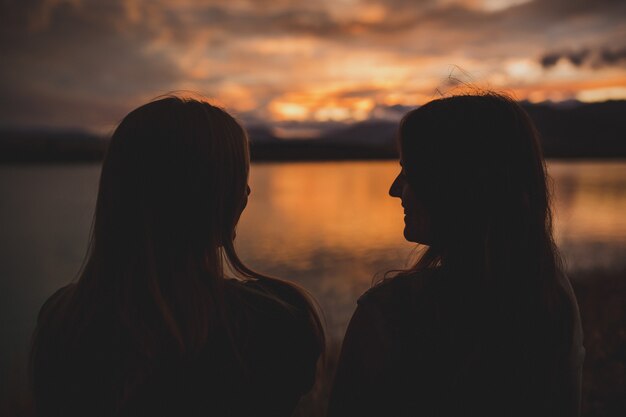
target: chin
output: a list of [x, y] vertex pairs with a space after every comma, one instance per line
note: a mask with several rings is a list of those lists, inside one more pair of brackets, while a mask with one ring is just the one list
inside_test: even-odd
[[407, 241], [419, 244], [428, 245], [430, 245], [430, 239], [428, 239], [421, 233], [416, 232], [416, 231], [409, 228], [405, 227], [404, 232], [404, 236]]
[[404, 234], [404, 237], [407, 241], [417, 243], [421, 243], [418, 238], [413, 231], [408, 228], [405, 227], [403, 234]]

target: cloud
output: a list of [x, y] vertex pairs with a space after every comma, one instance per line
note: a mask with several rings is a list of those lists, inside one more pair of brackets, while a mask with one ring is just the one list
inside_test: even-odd
[[622, 65], [626, 64], [626, 47], [622, 47], [621, 49], [612, 49], [606, 48], [601, 51], [595, 62], [598, 65], [603, 66], [618, 65]]
[[540, 57], [539, 61], [543, 68], [548, 69], [552, 68], [562, 59], [567, 61], [576, 67], [589, 66], [595, 68], [599, 68], [617, 66], [626, 66], [626, 47], [617, 48], [609, 47], [603, 47], [596, 50], [592, 50], [587, 48], [581, 49], [577, 51], [571, 51], [549, 52]]
[[583, 49], [576, 51], [550, 52], [541, 57], [540, 60], [541, 65], [545, 68], [550, 68], [556, 65], [562, 58], [567, 60], [575, 66], [579, 67], [585, 63], [588, 59], [590, 55], [590, 49]]
[[[445, 78], [451, 64], [457, 64], [481, 80], [492, 77], [498, 86], [513, 82], [506, 69], [510, 62], [532, 61], [536, 67], [551, 68], [560, 60], [570, 61], [579, 73], [569, 76], [594, 79], [602, 76], [602, 70], [623, 68], [625, 48], [605, 47], [610, 40], [626, 37], [626, 3], [622, 0], [316, 0], [5, 0], [0, 3], [0, 124], [12, 122], [93, 125], [110, 123], [134, 106], [167, 90], [194, 89], [223, 101], [231, 109], [268, 118], [277, 104], [308, 106], [308, 114], [340, 114], [362, 114], [366, 106], [404, 104], [427, 100]], [[523, 68], [515, 73], [515, 83], [525, 83], [524, 92], [532, 88]], [[539, 75], [552, 75], [557, 71], [538, 71]]]
[[[33, 2], [28, 14], [19, 9], [14, 15], [17, 21], [2, 23], [1, 27], [15, 27], [0, 43], [4, 62], [0, 67], [0, 88], [2, 92], [0, 103], [0, 123], [7, 124], [23, 123], [33, 125], [58, 125], [103, 126], [119, 120], [129, 102], [137, 104], [164, 91], [171, 89], [182, 75], [175, 64], [165, 55], [148, 51], [145, 47], [152, 35], [147, 29], [128, 31], [124, 24], [122, 2], [112, 1], [92, 4], [57, 2], [58, 8], [46, 9], [47, 2]], [[41, 7], [50, 15], [42, 17]]]
[[552, 52], [546, 54], [540, 58], [540, 62], [543, 67], [545, 68], [549, 68], [555, 66], [558, 62], [561, 59], [562, 55], [561, 53], [556, 53]]

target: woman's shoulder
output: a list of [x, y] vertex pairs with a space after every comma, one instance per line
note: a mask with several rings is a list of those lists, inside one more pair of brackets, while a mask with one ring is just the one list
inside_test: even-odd
[[262, 278], [264, 279], [246, 280], [227, 279], [226, 281], [230, 291], [245, 303], [252, 308], [270, 308], [271, 311], [275, 310], [280, 311], [284, 314], [295, 314], [307, 312], [310, 304], [303, 290], [293, 284], [278, 279], [274, 279]]
[[319, 340], [323, 339], [319, 325], [319, 318], [312, 298], [308, 297], [306, 292], [295, 285], [284, 281], [272, 278], [263, 278], [261, 279], [245, 281], [227, 280], [231, 295], [231, 300], [235, 300], [242, 310], [242, 314], [247, 317], [246, 321], [252, 322], [259, 329], [263, 329], [281, 339], [302, 339], [295, 342], [305, 342], [309, 345], [317, 345]]
[[240, 320], [239, 329], [247, 347], [247, 351], [256, 374], [272, 373], [274, 378], [280, 378], [290, 382], [290, 386], [281, 388], [285, 390], [296, 390], [299, 396], [310, 389], [315, 379], [316, 366], [318, 359], [324, 350], [324, 337], [314, 308], [303, 290], [287, 282], [275, 279], [262, 278], [257, 280], [243, 281], [227, 280], [230, 289], [241, 311], [237, 314]]
[[402, 273], [392, 277], [386, 278], [375, 285], [363, 294], [358, 301], [359, 306], [377, 305], [378, 306], [400, 306], [406, 304], [412, 304], [426, 297], [431, 293], [441, 284], [444, 279], [444, 274], [439, 267], [412, 272]]
[[58, 311], [59, 307], [66, 303], [71, 296], [74, 292], [76, 288], [76, 283], [70, 283], [54, 292], [44, 303], [41, 308], [39, 312], [38, 319], [38, 324], [44, 323], [54, 316], [56, 311]]
[[366, 317], [387, 333], [402, 333], [420, 327], [422, 323], [435, 323], [440, 308], [439, 303], [441, 298], [443, 283], [445, 278], [439, 269], [428, 269], [409, 273], [404, 273], [381, 281], [362, 295], [358, 301], [358, 310], [362, 316]]
[[563, 272], [557, 275], [557, 281], [563, 293], [564, 303], [566, 305], [567, 317], [564, 319], [569, 322], [572, 330], [572, 339], [571, 362], [574, 363], [576, 368], [581, 368], [585, 355], [585, 349], [583, 345], [583, 333], [579, 307], [577, 299], [571, 283], [566, 274]]

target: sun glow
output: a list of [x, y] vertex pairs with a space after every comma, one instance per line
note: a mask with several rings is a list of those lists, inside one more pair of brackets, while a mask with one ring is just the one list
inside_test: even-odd
[[318, 96], [314, 94], [310, 96], [298, 95], [275, 101], [270, 107], [272, 115], [276, 120], [297, 120], [301, 121], [305, 120], [326, 121], [358, 121], [367, 119], [377, 103], [372, 98], [352, 97], [348, 97]]
[[303, 121], [309, 118], [310, 112], [308, 108], [300, 104], [295, 103], [291, 102], [273, 102], [270, 106], [270, 111], [273, 117], [277, 120], [288, 120]]
[[584, 102], [597, 102], [609, 100], [626, 100], [626, 87], [610, 87], [608, 88], [603, 88], [584, 90], [580, 91], [576, 96], [577, 99]]

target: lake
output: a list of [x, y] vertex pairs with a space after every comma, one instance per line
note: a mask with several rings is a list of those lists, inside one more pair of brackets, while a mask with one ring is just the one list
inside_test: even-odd
[[[319, 301], [324, 311], [330, 340], [339, 343], [359, 295], [369, 287], [374, 279], [388, 270], [407, 266], [416, 248], [403, 240], [403, 214], [400, 201], [389, 197], [387, 191], [399, 168], [396, 162], [266, 163], [253, 165], [250, 182], [252, 193], [237, 232], [237, 245], [243, 260], [260, 272], [292, 280], [307, 288]], [[3, 403], [8, 395], [19, 402], [18, 393], [25, 380], [25, 360], [37, 313], [44, 300], [56, 289], [66, 284], [76, 276], [84, 257], [95, 202], [100, 165], [96, 164], [51, 165], [0, 165], [0, 319], [2, 323], [0, 366]], [[554, 193], [555, 235], [568, 269], [574, 276], [584, 271], [626, 271], [626, 162], [550, 161], [548, 165]]]

